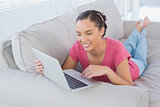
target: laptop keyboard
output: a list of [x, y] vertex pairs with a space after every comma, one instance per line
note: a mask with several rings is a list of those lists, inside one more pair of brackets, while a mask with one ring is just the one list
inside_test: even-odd
[[70, 88], [73, 89], [80, 88], [81, 87], [88, 86], [88, 85], [76, 79], [65, 73], [64, 73], [67, 81], [69, 85]]

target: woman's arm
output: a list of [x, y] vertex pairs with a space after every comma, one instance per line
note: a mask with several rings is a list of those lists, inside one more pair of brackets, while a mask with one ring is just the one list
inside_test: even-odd
[[118, 85], [129, 85], [133, 86], [133, 82], [132, 81], [130, 72], [128, 63], [128, 59], [127, 58], [121, 62], [116, 68], [117, 74], [112, 70], [109, 67], [105, 66], [95, 65], [91, 65], [84, 70], [81, 75], [81, 76], [85, 75], [87, 78], [91, 78], [97, 76], [107, 75], [107, 76], [112, 83]]
[[127, 58], [121, 62], [116, 68], [117, 74], [110, 69], [107, 73], [107, 75], [109, 79], [113, 84], [124, 85], [129, 85], [133, 86], [133, 84], [130, 72], [128, 63], [128, 59]]
[[66, 61], [65, 62], [62, 67], [63, 70], [68, 69], [74, 69], [77, 64], [77, 62], [76, 62], [69, 56], [68, 56]]

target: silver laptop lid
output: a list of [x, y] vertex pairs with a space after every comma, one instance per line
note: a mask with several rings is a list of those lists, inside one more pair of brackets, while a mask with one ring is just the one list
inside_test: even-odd
[[43, 64], [44, 67], [43, 74], [51, 80], [58, 84], [59, 85], [65, 88], [70, 90], [70, 89], [69, 87], [66, 79], [63, 72], [58, 60], [44, 53], [43, 53], [36, 49], [32, 48], [32, 50], [36, 58], [36, 59], [40, 60]]

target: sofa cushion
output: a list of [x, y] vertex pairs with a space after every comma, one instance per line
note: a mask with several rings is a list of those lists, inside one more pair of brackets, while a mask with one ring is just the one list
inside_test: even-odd
[[[149, 90], [148, 91], [149, 97], [149, 107], [160, 107], [160, 74], [160, 30], [158, 29], [160, 26], [160, 22], [151, 22], [146, 28], [146, 35], [148, 47], [147, 64], [148, 64], [143, 74], [138, 80], [134, 81], [134, 84], [138, 87]], [[134, 30], [136, 21], [124, 21], [124, 31], [125, 39], [128, 38], [129, 34]]]
[[19, 68], [24, 71], [33, 72], [35, 71], [35, 66], [34, 61], [35, 57], [32, 52], [31, 48], [35, 48], [49, 55], [58, 59], [61, 65], [62, 65], [65, 59], [68, 54], [70, 48], [73, 44], [76, 39], [75, 21], [78, 15], [78, 11], [77, 10], [73, 10], [73, 11], [67, 13], [63, 15], [44, 22], [42, 23], [36, 24], [30, 27], [29, 28], [15, 34], [12, 38], [13, 55], [16, 63]]
[[[147, 35], [146, 34], [147, 39], [151, 39], [160, 40], [160, 32], [158, 28], [160, 28], [160, 22], [151, 22], [151, 24], [150, 24], [146, 27]], [[124, 28], [124, 38], [128, 38], [128, 37], [132, 31], [134, 28], [135, 30], [135, 25], [136, 21], [125, 21], [123, 22]]]
[[48, 80], [45, 76], [38, 73], [30, 73], [22, 72], [19, 70], [10, 69], [6, 68], [2, 67], [4, 68], [0, 68], [1, 69], [0, 76], [0, 85], [1, 83], [0, 92], [0, 101], [13, 106], [14, 107], [83, 107], [135, 107], [148, 107], [148, 94], [146, 90], [140, 88], [128, 86], [124, 86], [114, 85], [107, 83], [90, 88], [75, 92], [72, 92], [60, 87], [52, 81]]
[[112, 0], [102, 0], [101, 2], [97, 1], [93, 3], [89, 4], [93, 6], [86, 5], [82, 6], [77, 9], [75, 9], [65, 14], [39, 24], [36, 24], [14, 35], [12, 38], [13, 55], [16, 63], [19, 68], [24, 71], [33, 72], [35, 71], [35, 67], [34, 60], [35, 58], [32, 52], [31, 48], [35, 48], [49, 55], [58, 59], [61, 65], [62, 65], [65, 59], [68, 54], [70, 48], [73, 44], [76, 39], [76, 26], [75, 28], [76, 22], [75, 24], [76, 19], [79, 14], [79, 12], [84, 11], [87, 9], [96, 9], [101, 11], [105, 14], [106, 14], [108, 21], [107, 20], [108, 27], [108, 31], [107, 29], [108, 36], [113, 35], [115, 35], [111, 37], [118, 39], [122, 37], [123, 35], [123, 24], [117, 9]]
[[105, 36], [116, 39], [120, 39], [124, 37], [123, 20], [122, 22], [121, 16], [119, 12], [117, 7], [116, 6], [114, 2], [114, 0], [97, 0], [97, 1], [84, 5], [78, 8], [80, 12], [82, 12], [86, 10], [97, 10], [101, 12], [105, 15], [106, 15], [107, 20], [106, 21], [107, 27], [108, 27], [106, 31], [106, 35]]
[[13, 107], [13, 106], [3, 103], [0, 103], [0, 107]]
[[[160, 80], [159, 82], [160, 76], [160, 40], [152, 39], [147, 39], [148, 46], [149, 52], [148, 50], [147, 63], [148, 65], [143, 74], [136, 82], [135, 80], [135, 85], [144, 89], [147, 89], [149, 93], [149, 95], [150, 107], [159, 107], [160, 105]], [[153, 37], [155, 36], [156, 38], [155, 34]], [[149, 35], [148, 36], [149, 38]]]
[[9, 38], [8, 40], [6, 40], [0, 43], [0, 60], [1, 58], [0, 62], [0, 66], [8, 67], [13, 68], [17, 68], [17, 67], [14, 60], [12, 52], [12, 48], [11, 41]]

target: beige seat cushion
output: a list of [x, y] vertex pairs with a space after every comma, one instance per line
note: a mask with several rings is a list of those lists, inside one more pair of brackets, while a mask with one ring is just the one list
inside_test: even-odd
[[14, 69], [2, 68], [0, 67], [1, 70], [0, 75], [0, 85], [1, 83], [0, 92], [0, 102], [5, 102], [10, 105], [14, 107], [148, 107], [148, 94], [146, 90], [142, 89], [136, 87], [126, 86], [113, 85], [109, 83], [106, 83], [90, 88], [75, 92], [68, 91], [49, 80], [44, 76], [40, 74], [36, 73], [30, 73], [22, 72], [19, 70]]

